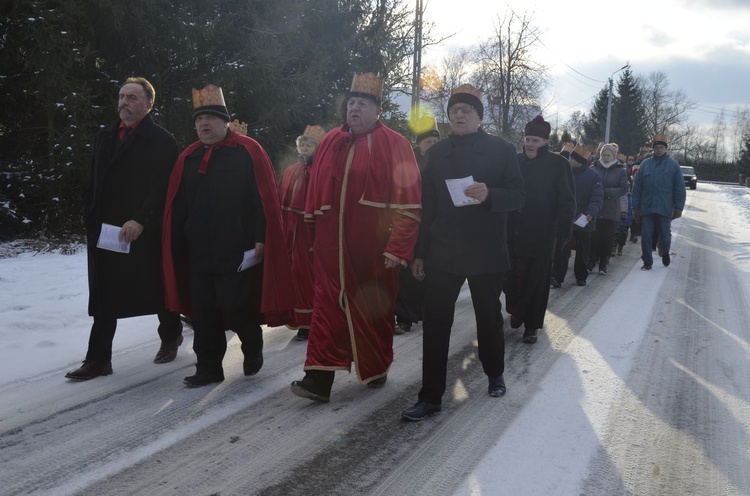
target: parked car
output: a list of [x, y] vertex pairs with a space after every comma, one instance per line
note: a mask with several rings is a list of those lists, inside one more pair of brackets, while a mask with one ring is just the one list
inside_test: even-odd
[[690, 187], [690, 189], [695, 190], [697, 187], [697, 182], [698, 178], [693, 167], [687, 166], [680, 166], [684, 179], [685, 185]]

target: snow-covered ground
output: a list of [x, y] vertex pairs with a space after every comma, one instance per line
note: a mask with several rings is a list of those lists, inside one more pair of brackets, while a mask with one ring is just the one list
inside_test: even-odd
[[[502, 401], [517, 402], [517, 408], [500, 435], [490, 444], [462, 482], [449, 485], [457, 494], [474, 495], [514, 494], [580, 494], [587, 481], [591, 481], [592, 458], [614, 426], [612, 411], [629, 393], [633, 370], [645, 336], [651, 331], [668, 278], [679, 270], [681, 257], [667, 270], [657, 262], [649, 274], [639, 270], [640, 262], [633, 256], [616, 260], [623, 272], [621, 281], [591, 309], [582, 299], [596, 300], [595, 289], [568, 287], [553, 291], [546, 333], [549, 337], [550, 358], [531, 357], [531, 367], [539, 375], [528, 374], [529, 348], [513, 345], [509, 351], [507, 380], [510, 392]], [[0, 261], [0, 391], [11, 390], [22, 398], [24, 388], [42, 380], [68, 387], [63, 371], [77, 367], [85, 354], [91, 321], [87, 314], [86, 252], [81, 250], [74, 254], [46, 253], [26, 253]], [[687, 248], [712, 252], [741, 274], [734, 290], [741, 302], [750, 300], [750, 196], [745, 188], [700, 184], [697, 194], [711, 193], [698, 208], [690, 198], [683, 219], [673, 222], [673, 253], [687, 253]], [[114, 343], [114, 366], [116, 374], [121, 366], [121, 353], [140, 347], [155, 353], [158, 346], [155, 316], [120, 320]], [[696, 228], [720, 233], [724, 249], [696, 246], [698, 242], [683, 236], [686, 219], [701, 225]], [[405, 357], [421, 358], [418, 344], [397, 339], [392, 388], [398, 386], [398, 369]], [[182, 439], [227, 417], [226, 403], [216, 410], [205, 409], [191, 434], [180, 425]], [[154, 453], [152, 449], [123, 450], [117, 457], [118, 470], [128, 469]], [[97, 480], [83, 467], [65, 481], [68, 493]], [[13, 408], [5, 408], [0, 416], [0, 447], [5, 446], [3, 438], [10, 434], [7, 425], [22, 425], [23, 419], [13, 417]], [[713, 204], [721, 213], [711, 226], [700, 215]], [[465, 391], [455, 387], [451, 393], [456, 415], [468, 407], [458, 407]], [[192, 351], [187, 343], [180, 349], [182, 367], [188, 376], [192, 369], [185, 369]], [[741, 484], [726, 475], [727, 494], [741, 494]], [[742, 435], [738, 443], [750, 440], [746, 415], [738, 421]], [[738, 349], [750, 358], [750, 346], [744, 337], [737, 337]], [[289, 382], [284, 375], [267, 386], [283, 390]], [[408, 385], [413, 393], [418, 364], [409, 369]], [[394, 469], [392, 488], [410, 474]], [[167, 448], [178, 441], [166, 433], [159, 448]], [[280, 331], [266, 330], [270, 342], [279, 341]], [[101, 389], [112, 377], [93, 380]], [[451, 416], [451, 407], [439, 416], [444, 423]], [[300, 367], [305, 352], [296, 350]], [[564, 293], [582, 296], [565, 300]], [[392, 411], [393, 421], [398, 422], [398, 410]], [[404, 398], [404, 408], [416, 398]], [[748, 467], [748, 459], [741, 460], [739, 467]], [[748, 409], [747, 397], [738, 399]], [[277, 393], [271, 388], [261, 396]], [[114, 474], [105, 470], [100, 473], [107, 477]], [[627, 322], [627, 333], [623, 333], [623, 322]], [[88, 385], [75, 384], [79, 391]], [[600, 283], [604, 295], [606, 281]], [[42, 402], [38, 397], [28, 404]], [[430, 425], [431, 419], [417, 425]], [[539, 373], [545, 363], [549, 368]], [[385, 490], [378, 494], [394, 494]]]

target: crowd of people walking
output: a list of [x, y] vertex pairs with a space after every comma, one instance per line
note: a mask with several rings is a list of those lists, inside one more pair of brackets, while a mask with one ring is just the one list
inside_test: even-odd
[[526, 124], [521, 149], [482, 128], [485, 97], [479, 89], [466, 83], [454, 88], [447, 105], [449, 133], [443, 137], [434, 118], [425, 115], [414, 123], [416, 145], [381, 122], [383, 81], [373, 73], [355, 74], [345, 101], [345, 123], [327, 132], [319, 125], [309, 125], [295, 143], [299, 159], [284, 169], [279, 181], [264, 147], [247, 135], [247, 126], [231, 118], [221, 88], [211, 84], [192, 93], [193, 117], [198, 140], [179, 153], [174, 138], [150, 118], [156, 91], [145, 78], [128, 78], [118, 93], [118, 119], [97, 133], [83, 212], [88, 241], [89, 311], [94, 320], [83, 366], [66, 374], [70, 380], [83, 381], [112, 374], [112, 344], [118, 318], [158, 314], [161, 346], [153, 362], [164, 363], [174, 360], [183, 341], [183, 319], [194, 329], [195, 374], [184, 378], [185, 387], [201, 387], [225, 381], [222, 363], [227, 347], [225, 330], [234, 330], [241, 342], [244, 375], [256, 375], [264, 365], [262, 325], [290, 327], [307, 347], [302, 379], [291, 382], [291, 393], [316, 402], [330, 402], [336, 371], [354, 371], [361, 384], [371, 388], [385, 387], [393, 358], [393, 339], [422, 321], [422, 385], [415, 404], [401, 413], [404, 419], [417, 422], [440, 411], [448, 380], [448, 357], [455, 307], [462, 286], [467, 282], [476, 320], [478, 354], [491, 398], [506, 395], [503, 293], [511, 328], [523, 328], [522, 342], [536, 344], [544, 325], [550, 290], [563, 287], [573, 250], [575, 284], [584, 287], [591, 272], [607, 276], [611, 259], [622, 254], [628, 240], [641, 243], [643, 270], [651, 270], [656, 244], [664, 267], [670, 265], [670, 222], [681, 215], [685, 202], [685, 187], [678, 163], [667, 155], [668, 139], [664, 134], [653, 138], [653, 154], [625, 157], [615, 143], [602, 143], [597, 149], [566, 142], [558, 152], [550, 148], [551, 125], [540, 114]]

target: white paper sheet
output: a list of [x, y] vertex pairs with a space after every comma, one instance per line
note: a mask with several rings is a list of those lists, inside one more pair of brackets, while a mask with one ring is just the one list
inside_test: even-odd
[[97, 247], [103, 249], [120, 253], [130, 253], [130, 243], [126, 243], [119, 241], [119, 234], [121, 227], [103, 223], [101, 229], [100, 236], [97, 242]]
[[262, 262], [262, 258], [256, 258], [256, 249], [252, 249], [244, 252], [243, 258], [242, 262], [238, 268], [237, 273], [245, 270]]
[[583, 228], [584, 227], [588, 224], [588, 220], [586, 215], [582, 213], [576, 220], [575, 218], [574, 224], [578, 226]]
[[472, 175], [464, 178], [450, 179], [446, 179], [446, 184], [453, 202], [455, 206], [460, 207], [464, 206], [480, 204], [479, 200], [469, 197], [464, 193], [465, 189], [475, 183]]

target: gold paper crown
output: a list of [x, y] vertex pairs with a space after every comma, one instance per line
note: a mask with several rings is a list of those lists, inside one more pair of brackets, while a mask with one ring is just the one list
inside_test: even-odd
[[659, 142], [668, 143], [668, 139], [667, 135], [663, 134], [656, 134], [653, 139], [652, 142]]
[[618, 153], [617, 158], [620, 162], [624, 162], [627, 161], [627, 156], [621, 153]]
[[226, 107], [222, 89], [212, 84], [209, 84], [200, 90], [192, 89], [193, 108], [196, 109], [208, 106], [219, 106]]
[[235, 120], [229, 123], [228, 126], [230, 129], [238, 133], [243, 135], [247, 135], [247, 131], [248, 127], [247, 123], [242, 122], [241, 124], [236, 118]]
[[575, 144], [571, 142], [564, 142], [562, 145], [561, 152], [572, 152], [575, 148]]
[[572, 151], [571, 153], [575, 153], [583, 158], [583, 159], [588, 160], [589, 158], [592, 154], [593, 153], [591, 148], [580, 145], [577, 145]]
[[438, 130], [436, 118], [432, 116], [425, 115], [418, 118], [414, 125], [413, 131], [415, 134], [419, 134], [431, 131], [436, 131]]
[[454, 89], [451, 94], [466, 93], [472, 95], [477, 98], [481, 103], [482, 99], [482, 94], [480, 90], [469, 84], [462, 84]]
[[304, 131], [303, 136], [307, 137], [319, 143], [325, 135], [325, 129], [319, 125], [311, 125], [313, 126], [308, 125]]
[[375, 97], [378, 101], [382, 100], [383, 86], [383, 81], [373, 73], [369, 72], [361, 74], [354, 74], [350, 90], [351, 93], [356, 93], [368, 95]]

